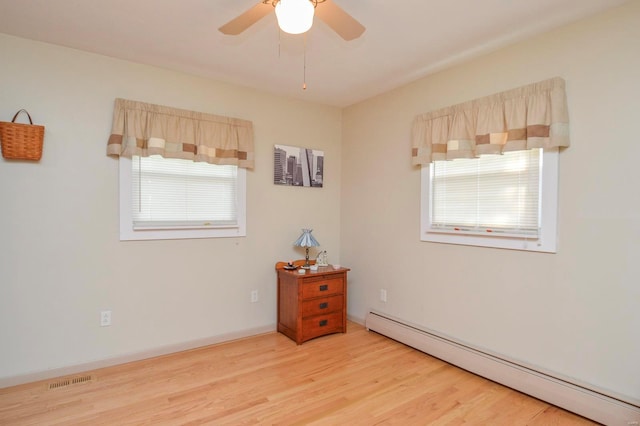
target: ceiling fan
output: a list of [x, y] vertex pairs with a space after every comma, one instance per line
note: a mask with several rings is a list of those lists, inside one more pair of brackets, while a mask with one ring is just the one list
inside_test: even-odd
[[336, 32], [339, 36], [348, 41], [357, 38], [365, 31], [365, 27], [331, 0], [261, 0], [260, 2], [219, 28], [220, 32], [227, 35], [238, 35], [267, 15], [274, 7], [278, 20], [278, 24], [283, 31], [293, 34], [299, 34], [305, 32], [311, 27], [314, 14]]

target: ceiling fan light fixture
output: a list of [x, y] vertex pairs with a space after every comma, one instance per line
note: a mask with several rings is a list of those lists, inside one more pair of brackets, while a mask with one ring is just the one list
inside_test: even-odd
[[283, 31], [290, 34], [300, 34], [309, 30], [313, 24], [314, 10], [314, 5], [308, 0], [280, 0], [275, 7], [275, 11], [279, 27]]

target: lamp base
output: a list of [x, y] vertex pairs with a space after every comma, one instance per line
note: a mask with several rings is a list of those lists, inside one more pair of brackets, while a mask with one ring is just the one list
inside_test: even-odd
[[301, 268], [306, 269], [310, 269], [309, 256], [309, 247], [305, 247], [306, 249], [305, 264], [301, 266]]

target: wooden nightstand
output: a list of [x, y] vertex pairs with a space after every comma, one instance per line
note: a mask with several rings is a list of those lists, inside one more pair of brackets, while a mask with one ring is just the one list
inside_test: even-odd
[[284, 262], [276, 263], [278, 291], [278, 331], [284, 334], [299, 344], [311, 339], [328, 334], [346, 331], [347, 281], [347, 272], [351, 269], [343, 268], [335, 269], [331, 266], [319, 267], [317, 271], [306, 270], [305, 274], [301, 274], [296, 270], [287, 270], [283, 268]]

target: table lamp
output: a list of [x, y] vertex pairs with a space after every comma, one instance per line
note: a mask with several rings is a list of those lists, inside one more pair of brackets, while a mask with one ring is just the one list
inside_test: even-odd
[[294, 246], [299, 247], [305, 247], [306, 251], [305, 264], [301, 267], [308, 270], [310, 266], [309, 261], [309, 247], [315, 247], [320, 245], [316, 239], [311, 235], [312, 229], [302, 229], [302, 233], [300, 237], [294, 242]]

